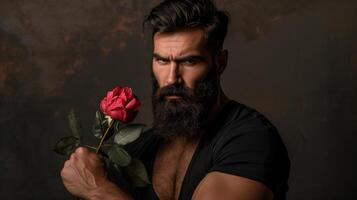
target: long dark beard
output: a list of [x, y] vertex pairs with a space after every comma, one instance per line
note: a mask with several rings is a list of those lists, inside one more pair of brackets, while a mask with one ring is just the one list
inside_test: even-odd
[[[152, 98], [153, 112], [153, 133], [166, 139], [170, 140], [178, 136], [186, 136], [193, 137], [201, 135], [206, 130], [208, 115], [216, 101], [218, 92], [218, 83], [215, 74], [210, 72], [205, 79], [200, 82], [194, 90], [188, 88], [182, 85], [170, 85], [159, 89], [158, 82], [152, 74], [153, 88]], [[181, 98], [173, 99], [168, 99], [165, 97], [173, 95], [178, 96]]]

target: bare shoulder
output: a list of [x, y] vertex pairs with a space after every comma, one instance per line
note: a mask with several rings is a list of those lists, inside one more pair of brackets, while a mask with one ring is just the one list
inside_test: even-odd
[[197, 187], [195, 191], [192, 200], [213, 200], [217, 199], [234, 200], [273, 200], [273, 192], [267, 187], [263, 184], [257, 181], [242, 177], [219, 172], [212, 172], [207, 174]]

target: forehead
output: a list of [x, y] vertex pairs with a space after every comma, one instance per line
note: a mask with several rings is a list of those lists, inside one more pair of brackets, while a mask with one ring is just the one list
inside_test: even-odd
[[153, 38], [154, 46], [154, 52], [159, 54], [163, 56], [182, 56], [188, 54], [204, 54], [208, 53], [208, 49], [206, 45], [205, 35], [203, 29], [187, 29], [174, 32], [170, 33], [156, 33]]

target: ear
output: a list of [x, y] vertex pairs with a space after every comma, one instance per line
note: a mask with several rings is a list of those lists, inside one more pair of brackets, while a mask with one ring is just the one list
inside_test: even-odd
[[219, 52], [216, 56], [215, 63], [216, 61], [217, 71], [217, 75], [221, 75], [224, 71], [227, 65], [228, 59], [228, 52], [227, 50], [223, 50]]

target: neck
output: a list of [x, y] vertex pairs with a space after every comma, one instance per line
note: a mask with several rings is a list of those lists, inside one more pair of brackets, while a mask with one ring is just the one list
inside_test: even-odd
[[216, 102], [213, 106], [208, 117], [208, 121], [209, 123], [215, 119], [220, 111], [221, 111], [224, 105], [230, 100], [224, 93], [220, 86], [219, 91], [217, 97]]

